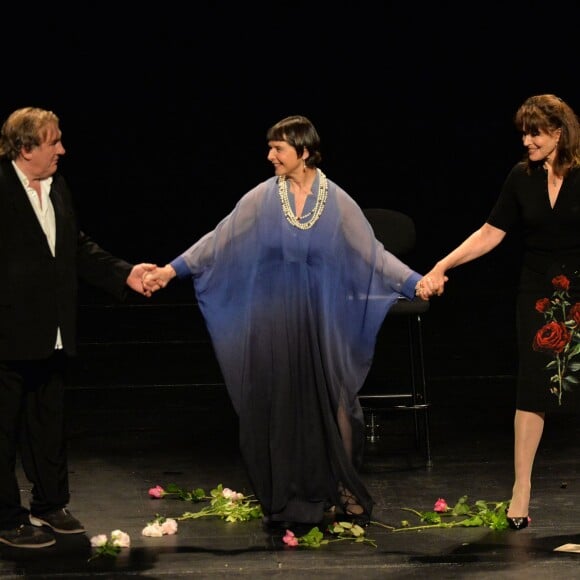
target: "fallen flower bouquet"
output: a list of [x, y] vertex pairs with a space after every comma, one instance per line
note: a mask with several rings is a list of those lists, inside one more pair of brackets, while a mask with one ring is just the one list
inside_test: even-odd
[[453, 508], [449, 507], [445, 499], [440, 498], [435, 502], [433, 510], [422, 512], [412, 508], [401, 508], [417, 516], [422, 524], [413, 525], [407, 520], [402, 520], [400, 528], [392, 528], [393, 532], [413, 530], [422, 530], [430, 528], [473, 527], [484, 526], [496, 530], [503, 530], [508, 528], [507, 509], [509, 501], [491, 502], [480, 500], [471, 505], [467, 501], [468, 497], [465, 495], [460, 498]]
[[169, 484], [164, 488], [158, 485], [149, 490], [149, 496], [158, 499], [172, 495], [184, 501], [195, 503], [203, 501], [209, 501], [209, 505], [196, 512], [185, 512], [175, 519], [179, 520], [194, 519], [212, 516], [221, 518], [228, 522], [247, 521], [263, 517], [263, 513], [260, 505], [252, 495], [248, 496], [225, 487], [220, 483], [217, 487], [211, 490], [210, 495], [200, 488], [189, 491], [183, 489], [174, 484]]
[[[450, 508], [444, 498], [437, 499], [432, 510], [424, 511], [406, 507], [400, 509], [415, 515], [420, 521], [413, 525], [407, 520], [402, 520], [399, 528], [375, 521], [369, 523], [395, 532], [425, 530], [433, 528], [478, 527], [484, 526], [496, 530], [503, 530], [509, 527], [507, 516], [508, 501], [491, 502], [477, 499], [473, 504], [468, 503], [468, 496], [464, 495], [457, 502], [454, 507]], [[228, 522], [247, 521], [262, 517], [263, 513], [260, 504], [253, 496], [248, 496], [224, 487], [221, 483], [207, 495], [203, 489], [185, 490], [174, 484], [169, 484], [164, 488], [158, 485], [149, 490], [149, 496], [156, 499], [172, 496], [182, 500], [194, 503], [209, 501], [209, 505], [196, 512], [185, 512], [175, 520], [195, 519], [210, 516], [219, 517]], [[282, 539], [287, 546], [292, 547], [317, 548], [336, 541], [352, 541], [376, 547], [376, 542], [368, 537], [362, 527], [347, 521], [335, 521], [326, 528], [327, 535], [316, 526], [303, 536], [296, 536], [291, 529], [287, 529]], [[163, 520], [162, 516], [156, 518]]]

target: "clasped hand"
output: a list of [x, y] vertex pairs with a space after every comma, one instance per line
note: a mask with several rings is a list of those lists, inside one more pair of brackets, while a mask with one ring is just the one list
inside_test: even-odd
[[419, 281], [416, 288], [416, 295], [424, 300], [428, 300], [433, 296], [441, 296], [444, 291], [444, 286], [448, 279], [447, 275], [440, 274], [434, 270], [432, 270]]
[[175, 277], [176, 273], [172, 266], [167, 265], [162, 267], [154, 267], [156, 268], [144, 272], [142, 278], [142, 285], [145, 290], [151, 293], [158, 291], [160, 289], [165, 288], [172, 278]]
[[151, 263], [140, 263], [133, 267], [126, 281], [127, 285], [134, 291], [147, 297], [151, 297], [152, 294], [158, 290], [165, 287], [168, 283], [176, 274], [173, 268], [169, 265], [161, 267]]

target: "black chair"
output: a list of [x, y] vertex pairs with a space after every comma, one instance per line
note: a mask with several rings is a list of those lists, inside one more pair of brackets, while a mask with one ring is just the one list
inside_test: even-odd
[[[422, 317], [429, 309], [429, 302], [416, 297], [412, 300], [401, 298], [390, 309], [383, 325], [385, 331], [397, 321], [403, 324], [406, 329], [407, 338], [405, 347], [406, 369], [403, 386], [395, 388], [391, 385], [387, 390], [384, 381], [373, 379], [373, 367], [359, 395], [359, 400], [365, 414], [367, 440], [372, 443], [379, 439], [377, 417], [388, 410], [409, 412], [413, 414], [415, 441], [417, 448], [423, 452], [427, 467], [432, 467], [429, 425], [427, 392], [422, 333]], [[406, 256], [411, 253], [415, 246], [416, 238], [415, 224], [410, 216], [395, 210], [379, 208], [371, 208], [362, 210], [374, 230], [375, 236], [387, 250], [404, 261]], [[389, 354], [393, 356], [393, 340], [385, 347], [389, 351], [384, 354], [378, 351], [381, 345], [378, 340], [375, 361], [388, 362]]]

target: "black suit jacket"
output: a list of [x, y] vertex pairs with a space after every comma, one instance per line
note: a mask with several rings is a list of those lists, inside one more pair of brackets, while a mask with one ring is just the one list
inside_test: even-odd
[[125, 283], [133, 265], [111, 255], [94, 242], [79, 229], [71, 193], [63, 177], [58, 173], [54, 175], [50, 195], [54, 207], [56, 224], [56, 257], [52, 256], [47, 240], [25, 191], [10, 161], [3, 158], [0, 162], [0, 360], [44, 359], [54, 352], [57, 328], [60, 327], [65, 352], [70, 355], [76, 354], [76, 338], [78, 278], [103, 289], [122, 299], [127, 288]]

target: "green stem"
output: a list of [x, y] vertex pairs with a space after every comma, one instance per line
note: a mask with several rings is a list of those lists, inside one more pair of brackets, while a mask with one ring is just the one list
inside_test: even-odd
[[394, 530], [395, 530], [395, 527], [391, 526], [388, 525], [381, 522], [375, 521], [370, 521], [370, 524], [385, 528], [385, 529]]
[[419, 517], [423, 517], [423, 514], [415, 509], [409, 508], [403, 507], [405, 508], [400, 508], [404, 511], [407, 511], [412, 513], [418, 516]]
[[455, 527], [462, 522], [452, 522], [450, 523], [429, 524], [425, 525], [415, 526], [399, 528], [395, 528], [391, 531], [396, 532], [415, 530], [419, 530], [437, 528], [448, 528]]

